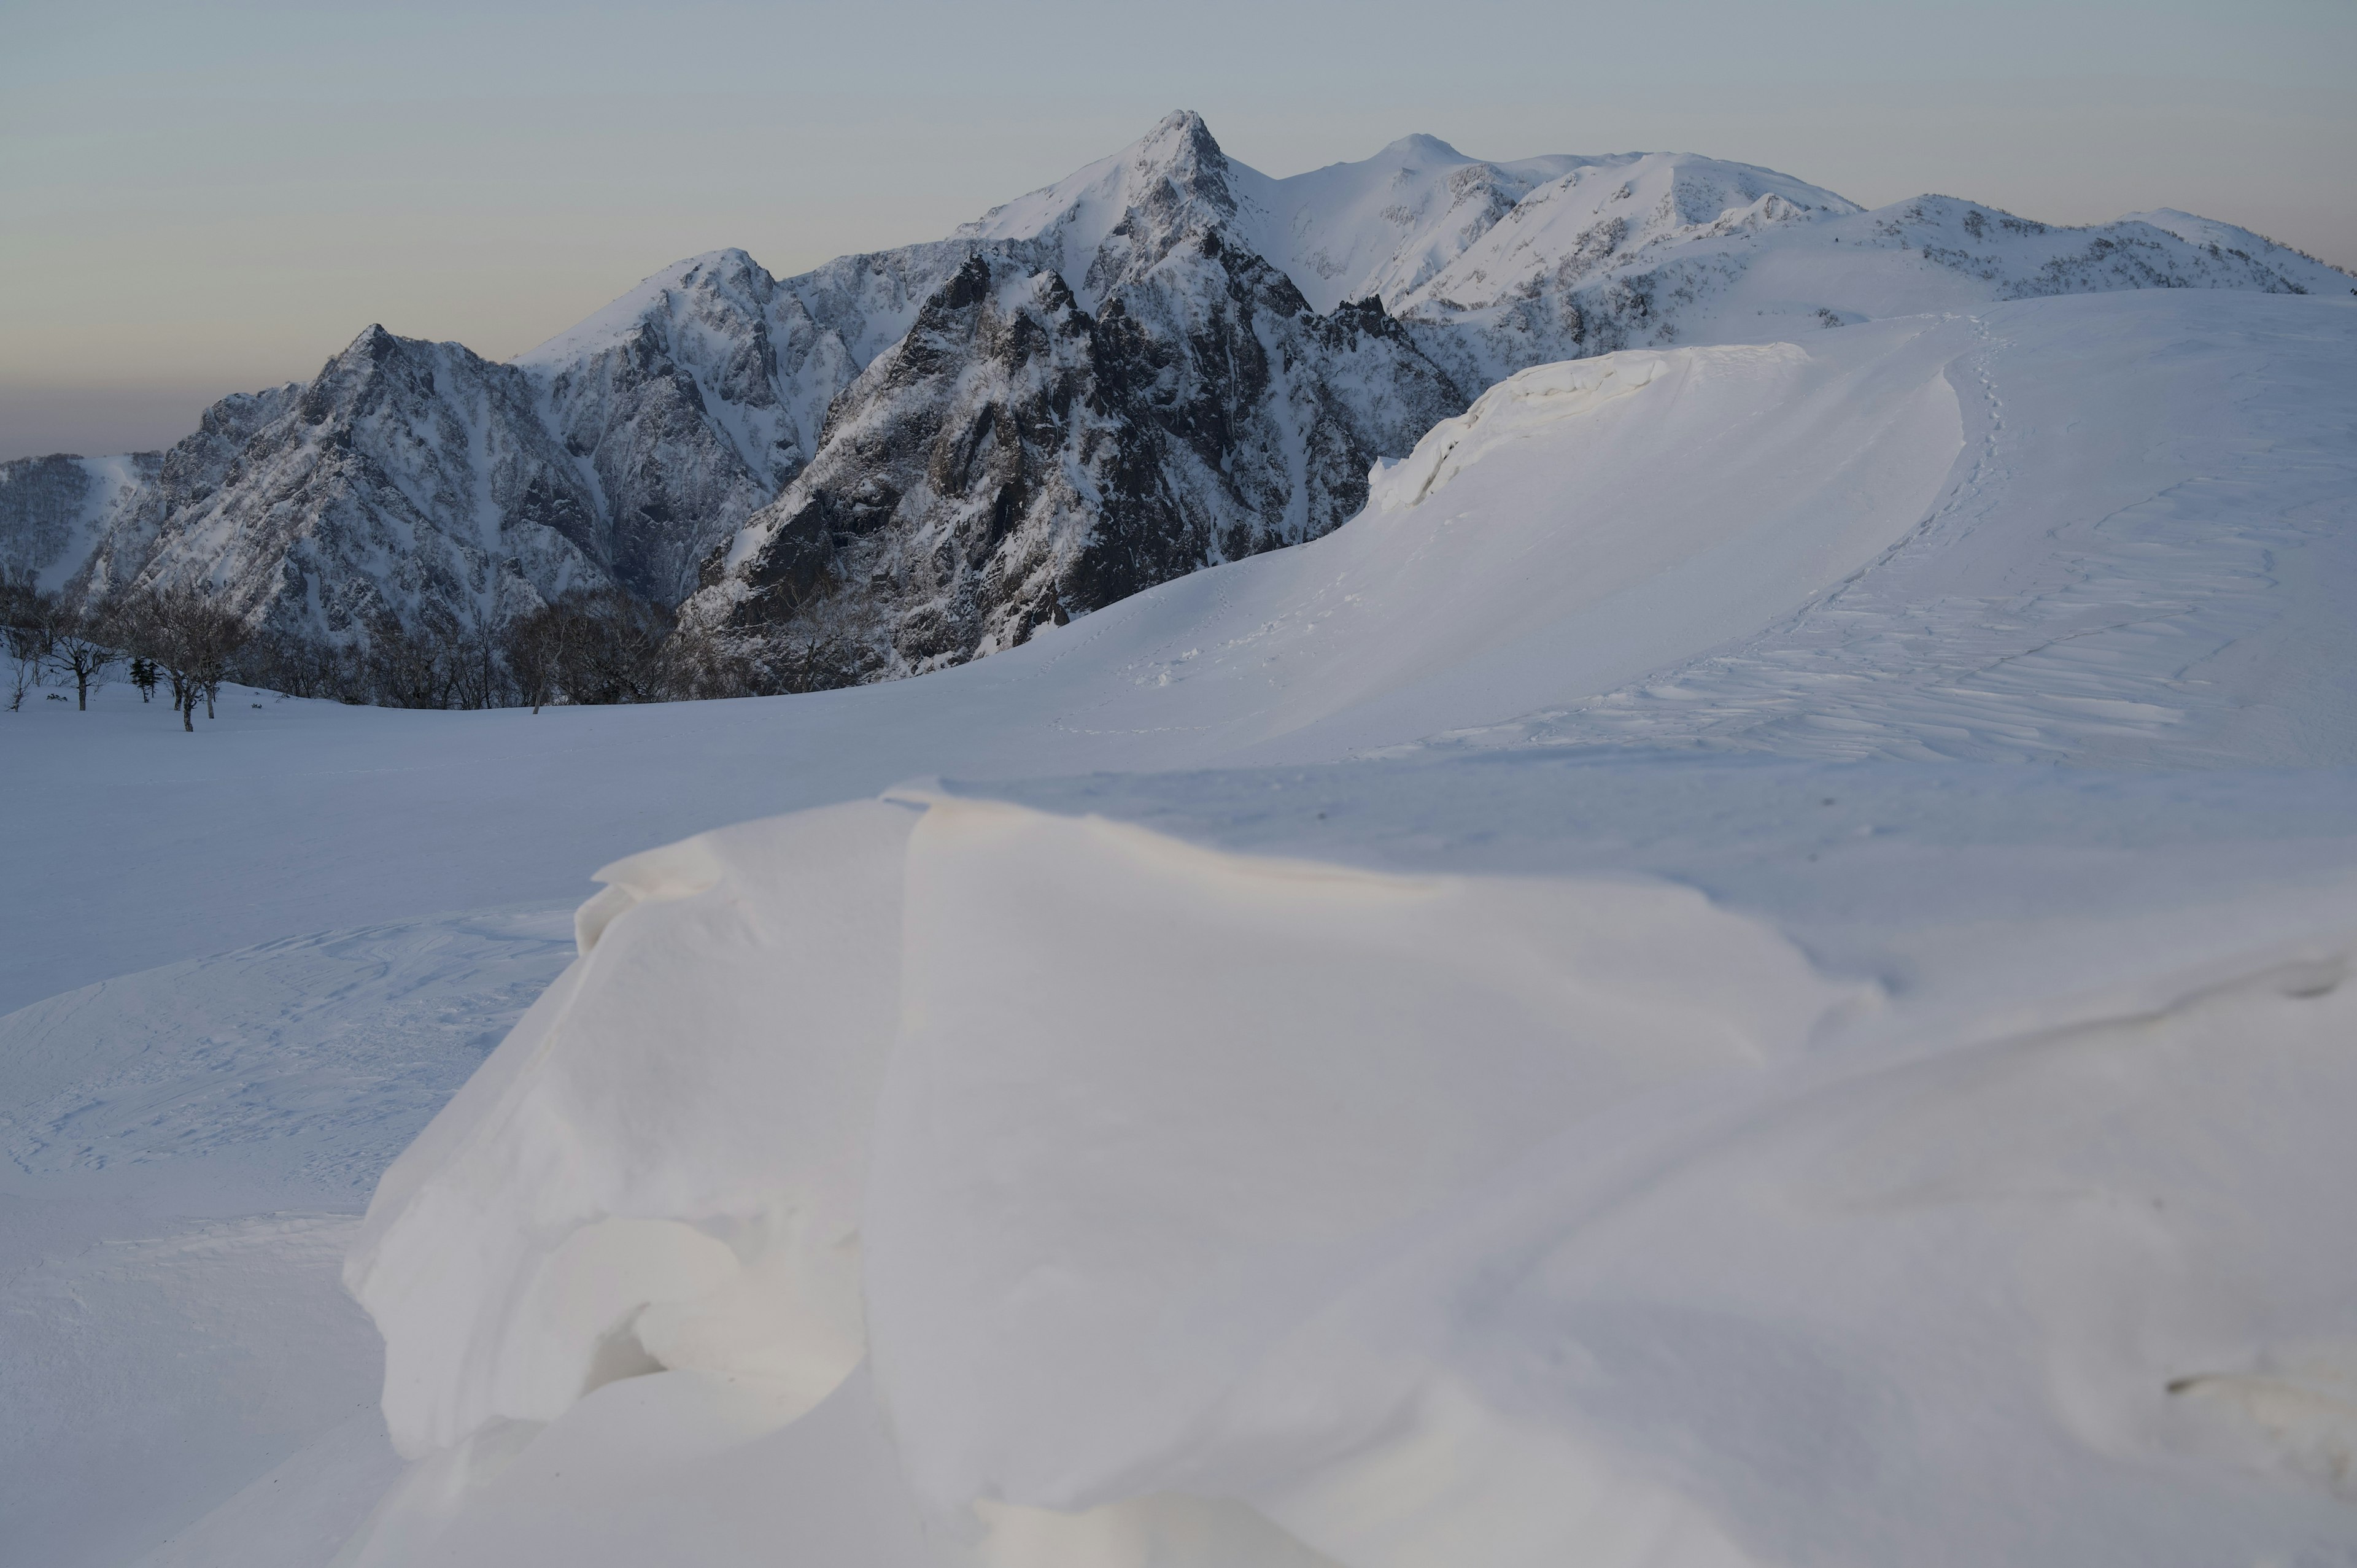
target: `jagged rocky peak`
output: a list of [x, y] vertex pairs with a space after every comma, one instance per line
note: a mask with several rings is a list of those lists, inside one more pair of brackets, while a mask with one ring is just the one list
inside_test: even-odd
[[681, 321], [698, 321], [720, 329], [760, 320], [778, 292], [776, 280], [744, 251], [731, 248], [692, 256], [663, 268], [583, 321], [514, 359], [513, 364], [533, 372], [555, 373], [650, 331], [660, 332]]
[[348, 418], [391, 399], [407, 399], [414, 411], [425, 409], [436, 396], [436, 374], [442, 356], [434, 350], [447, 348], [471, 360], [477, 358], [459, 345], [437, 345], [396, 337], [378, 323], [362, 330], [347, 348], [332, 358], [299, 395], [296, 412], [304, 424], [316, 425], [339, 414]]
[[327, 362], [310, 382], [214, 404], [199, 432], [166, 454], [152, 489], [101, 543], [83, 570], [82, 591], [101, 596], [142, 585], [202, 581], [260, 628], [309, 642], [364, 643], [388, 630], [466, 624], [572, 586], [612, 581], [619, 573], [612, 548], [572, 463], [537, 418], [528, 378], [457, 345], [404, 338], [373, 325]]
[[982, 242], [1039, 242], [1039, 261], [1065, 278], [1084, 308], [1093, 310], [1119, 288], [1146, 274], [1189, 237], [1226, 229], [1238, 220], [1240, 206], [1235, 186], [1241, 168], [1227, 158], [1199, 113], [1179, 111], [1168, 116], [1136, 144], [1059, 182], [997, 208], [958, 231], [959, 237]]
[[904, 338], [871, 363], [841, 401], [820, 458], [739, 536], [741, 564], [710, 607], [744, 628], [797, 624], [834, 644], [827, 656], [862, 673], [957, 660], [982, 645], [1010, 646], [1052, 613], [1059, 558], [1086, 530], [1091, 512], [1073, 478], [1100, 468], [1106, 443], [1117, 440], [1095, 372], [1096, 326], [1057, 274], [987, 251], [974, 255], [922, 305]]
[[[1095, 608], [1201, 565], [1319, 535], [1360, 508], [1375, 458], [1403, 452], [1436, 420], [1462, 406], [1462, 393], [1374, 302], [1321, 317], [1290, 280], [1221, 221], [1172, 221], [1143, 248], [1159, 198], [1134, 162], [1081, 181], [1084, 195], [1129, 202], [1085, 269], [1110, 285], [1092, 312], [1058, 268], [1070, 251], [1019, 236], [981, 248], [922, 305], [903, 341], [876, 360], [836, 402], [821, 454], [777, 502], [749, 520], [694, 609], [708, 622], [829, 645], [824, 661], [863, 676], [913, 673], [1019, 643], [1044, 619]], [[1168, 163], [1201, 167], [1200, 148], [1182, 146]]]
[[675, 602], [693, 588], [697, 564], [748, 515], [768, 501], [812, 456], [825, 407], [855, 370], [840, 340], [818, 328], [802, 306], [742, 250], [724, 250], [688, 259], [653, 275], [597, 316], [512, 361], [535, 385], [540, 409], [599, 502], [624, 578], [634, 590], [661, 602]]

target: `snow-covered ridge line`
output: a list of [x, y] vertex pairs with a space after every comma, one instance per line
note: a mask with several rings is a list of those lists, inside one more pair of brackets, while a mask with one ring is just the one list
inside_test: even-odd
[[[2153, 1563], [2331, 1539], [2348, 1354], [2328, 1336], [2356, 1275], [2347, 1256], [2304, 1244], [2356, 1168], [2336, 1112], [2357, 1090], [2344, 1039], [2357, 1015], [2357, 885], [2313, 889], [2306, 929], [2250, 946], [2189, 906], [2160, 949], [2095, 921], [2068, 932], [2082, 967], [2060, 993], [1979, 961], [1982, 1015], [1928, 1026], [1901, 995], [1820, 974], [1770, 927], [1649, 880], [1394, 875], [1221, 853], [1101, 821], [923, 793], [747, 824], [619, 863], [581, 922], [581, 956], [380, 1187], [346, 1277], [388, 1337], [386, 1413], [413, 1469], [346, 1561], [476, 1563], [568, 1532], [557, 1474], [633, 1498], [640, 1431], [666, 1432], [673, 1496], [741, 1472], [788, 1496], [845, 1487], [857, 1504], [805, 1502], [789, 1530], [899, 1565], [1216, 1560], [1233, 1568], [1395, 1568], [1429, 1552], [1513, 1567], [1562, 1560], [1763, 1564], [1870, 1538], [1906, 1560], [1964, 1541], [2059, 1566], [2100, 1544]], [[1954, 1507], [1994, 1487], [2013, 1527]], [[1803, 1431], [1827, 1445], [1796, 1466], [1771, 1458]]]
[[1228, 158], [1199, 115], [1175, 113], [1130, 147], [932, 242], [837, 260], [781, 280], [736, 249], [668, 266], [587, 320], [506, 364], [370, 329], [305, 387], [224, 401], [169, 455], [119, 462], [96, 490], [57, 466], [0, 465], [0, 554], [85, 597], [156, 583], [209, 582], [258, 626], [301, 645], [359, 649], [388, 638], [491, 625], [575, 588], [611, 588], [672, 607], [738, 654], [729, 678], [747, 689], [800, 689], [921, 672], [1021, 645], [1033, 632], [1203, 566], [1323, 535], [1364, 504], [1366, 472], [1519, 370], [1628, 349], [1792, 338], [1835, 326], [2050, 294], [2156, 287], [2341, 291], [2346, 275], [2242, 231], [2175, 213], [2067, 231], [1938, 196], [1867, 212], [1835, 193], [1760, 166], [1667, 152], [1478, 161], [1430, 136], [1407, 136], [1367, 160], [1274, 179]]

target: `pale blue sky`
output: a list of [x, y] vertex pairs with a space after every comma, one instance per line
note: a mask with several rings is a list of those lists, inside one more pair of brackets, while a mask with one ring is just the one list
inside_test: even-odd
[[369, 322], [506, 357], [564, 328], [674, 257], [737, 243], [782, 274], [841, 252], [939, 237], [957, 222], [1119, 147], [1174, 107], [1200, 109], [1231, 155], [1277, 176], [1353, 156], [1422, 130], [1482, 157], [1675, 147], [1772, 166], [1873, 205], [1934, 189], [2069, 223], [2166, 204], [2249, 225], [2344, 265], [2357, 265], [2357, 10], [2348, 0], [2077, 4], [1448, 3], [962, 4], [380, 4], [0, 0], [0, 456], [168, 443], [220, 392], [305, 376]]

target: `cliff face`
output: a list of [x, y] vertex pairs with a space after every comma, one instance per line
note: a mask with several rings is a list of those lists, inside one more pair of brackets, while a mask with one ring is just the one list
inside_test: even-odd
[[458, 345], [420, 343], [371, 327], [307, 384], [215, 404], [200, 432], [167, 453], [153, 489], [104, 540], [81, 574], [81, 590], [101, 596], [132, 586], [204, 580], [260, 628], [330, 641], [365, 640], [377, 628], [491, 619], [571, 586], [598, 584], [616, 576], [617, 543], [593, 493], [536, 413], [532, 382], [521, 370], [485, 361]]
[[1032, 247], [974, 255], [925, 303], [910, 331], [844, 392], [815, 461], [740, 532], [694, 610], [740, 631], [803, 624], [823, 633], [866, 673], [913, 673], [1019, 644], [1041, 620], [1095, 608], [1198, 567], [1323, 534], [1364, 504], [1368, 471], [1378, 455], [1403, 453], [1426, 428], [1461, 407], [1462, 392], [1376, 305], [1319, 317], [1283, 274], [1207, 224], [1159, 234], [1149, 260], [1131, 252], [1097, 271], [1103, 304], [1092, 314]]

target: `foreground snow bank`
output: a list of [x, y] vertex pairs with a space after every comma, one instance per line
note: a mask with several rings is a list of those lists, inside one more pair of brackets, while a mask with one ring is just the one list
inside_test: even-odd
[[346, 1560], [1103, 1564], [2212, 1562], [2350, 1539], [2357, 1411], [2357, 1258], [2330, 1242], [2357, 1157], [2344, 1129], [2357, 1100], [2357, 884], [2310, 888], [2303, 936], [2242, 940], [2222, 918], [2158, 966], [2093, 920], [2055, 933], [2029, 973], [1990, 973], [1978, 1015], [1820, 972], [1771, 925], [1650, 879], [1397, 875], [1224, 853], [1100, 820], [928, 796], [830, 808], [716, 832], [618, 864], [578, 920], [581, 957], [384, 1180], [346, 1275], [387, 1337], [387, 1419], [413, 1469]]

